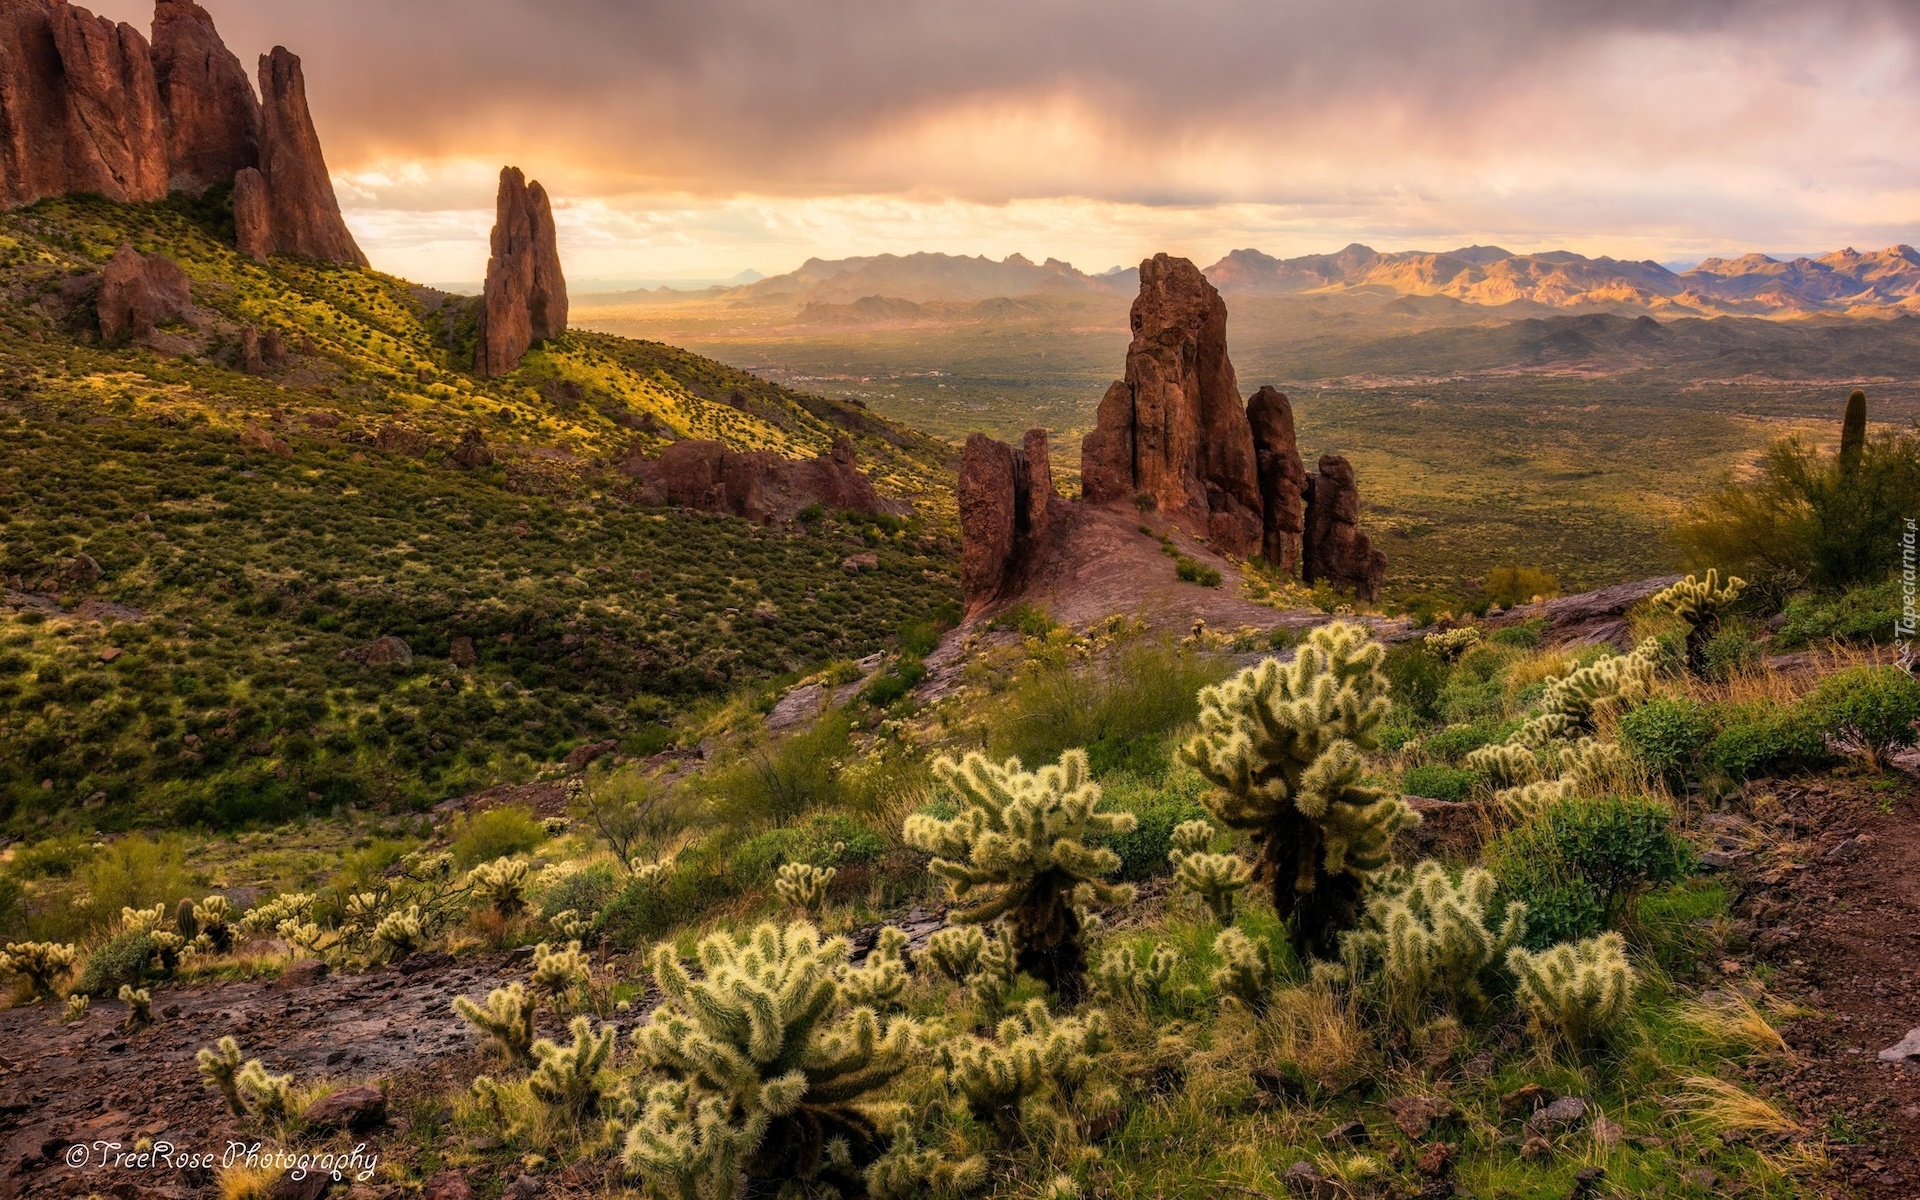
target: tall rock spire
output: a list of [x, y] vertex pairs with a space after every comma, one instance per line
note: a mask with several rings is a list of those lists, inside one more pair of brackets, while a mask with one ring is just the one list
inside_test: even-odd
[[152, 66], [165, 114], [171, 190], [196, 194], [233, 179], [238, 171], [259, 166], [260, 107], [241, 60], [224, 45], [209, 13], [192, 0], [158, 0], [153, 21]]
[[[369, 265], [343, 221], [309, 110], [300, 58], [281, 47], [277, 47], [258, 64], [261, 96], [260, 174], [264, 183], [268, 228], [238, 228], [241, 246], [270, 246], [272, 252], [346, 264]], [[251, 218], [236, 207], [236, 226]], [[256, 214], [260, 206], [253, 203], [248, 212]]]
[[508, 166], [501, 172], [476, 353], [476, 369], [482, 376], [496, 376], [512, 371], [533, 343], [557, 336], [567, 328], [568, 298], [557, 247], [557, 236], [548, 195], [538, 182], [528, 183], [519, 168]]

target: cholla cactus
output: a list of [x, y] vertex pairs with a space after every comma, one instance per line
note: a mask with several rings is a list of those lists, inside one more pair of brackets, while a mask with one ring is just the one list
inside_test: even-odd
[[1183, 856], [1207, 852], [1211, 847], [1216, 831], [1211, 823], [1203, 819], [1194, 819], [1178, 823], [1171, 832], [1169, 860], [1176, 864]]
[[824, 904], [828, 887], [837, 874], [837, 868], [823, 868], [804, 863], [792, 862], [780, 866], [775, 882], [775, 889], [783, 904], [805, 913], [817, 913]]
[[1252, 836], [1260, 850], [1259, 870], [1269, 884], [1276, 912], [1289, 921], [1291, 939], [1301, 955], [1333, 953], [1338, 932], [1357, 921], [1362, 893], [1373, 874], [1389, 864], [1391, 837], [1419, 819], [1402, 800], [1363, 783], [1362, 752], [1377, 748], [1377, 729], [1390, 708], [1382, 647], [1357, 625], [1338, 623], [1315, 629], [1289, 666], [1270, 659], [1201, 694], [1201, 734], [1186, 744], [1181, 755], [1219, 789], [1205, 799], [1215, 818]]
[[1143, 958], [1125, 946], [1111, 947], [1096, 966], [1093, 975], [1096, 986], [1110, 998], [1145, 1005], [1163, 994], [1181, 957], [1178, 951], [1167, 945], [1154, 946]]
[[1452, 629], [1426, 634], [1422, 642], [1428, 652], [1448, 663], [1456, 662], [1470, 650], [1482, 642], [1481, 630], [1474, 626], [1463, 626]]
[[873, 1008], [876, 1012], [887, 1013], [899, 1008], [908, 982], [904, 953], [908, 940], [907, 935], [896, 927], [888, 926], [881, 929], [863, 965], [856, 967], [847, 964], [841, 968], [839, 981], [843, 1000], [852, 1006]]
[[1086, 961], [1080, 908], [1092, 901], [1115, 905], [1131, 898], [1132, 889], [1103, 882], [1120, 865], [1117, 853], [1088, 843], [1092, 837], [1129, 831], [1136, 823], [1132, 814], [1097, 812], [1102, 790], [1092, 781], [1085, 752], [1071, 749], [1053, 766], [1027, 773], [1016, 758], [998, 765], [975, 753], [958, 762], [943, 757], [933, 765], [936, 776], [959, 795], [966, 808], [951, 821], [916, 813], [905, 822], [907, 843], [934, 854], [931, 871], [947, 879], [959, 904], [952, 919], [964, 924], [980, 924], [1004, 918], [1014, 947], [1016, 969], [1033, 975], [1070, 1003], [1083, 993]]
[[1575, 1049], [1585, 1049], [1620, 1022], [1628, 1010], [1637, 977], [1625, 958], [1625, 941], [1618, 932], [1608, 932], [1578, 943], [1561, 943], [1535, 955], [1517, 947], [1507, 953], [1507, 965], [1518, 980], [1517, 995], [1543, 1031], [1552, 1029]]
[[72, 944], [45, 942], [7, 943], [4, 953], [0, 953], [0, 975], [16, 975], [26, 980], [31, 994], [36, 996], [53, 994], [60, 980], [74, 967], [78, 960], [78, 949]]
[[152, 1024], [151, 995], [147, 989], [137, 989], [124, 983], [119, 990], [118, 999], [129, 1007], [123, 1026], [126, 1031], [132, 1032]]
[[203, 1047], [195, 1055], [203, 1083], [208, 1087], [218, 1090], [235, 1116], [247, 1116], [247, 1110], [238, 1089], [237, 1078], [243, 1067], [242, 1054], [233, 1036], [225, 1036], [217, 1043], [217, 1048]]
[[[1604, 791], [1632, 770], [1629, 758], [1618, 744], [1585, 737], [1574, 743], [1560, 745], [1555, 754], [1561, 774], [1551, 779], [1537, 777], [1518, 786], [1502, 788], [1495, 793], [1494, 800], [1515, 820], [1529, 819], [1554, 803], [1578, 794]], [[1517, 761], [1522, 759], [1539, 765], [1534, 751], [1511, 745], [1502, 745], [1476, 751], [1475, 756], [1491, 751], [1502, 752]]]
[[1511, 741], [1483, 746], [1469, 753], [1462, 761], [1467, 770], [1482, 772], [1487, 775], [1496, 788], [1522, 787], [1539, 781], [1546, 775], [1535, 749], [1529, 746]]
[[728, 1102], [723, 1097], [697, 1092], [684, 1082], [657, 1083], [649, 1090], [641, 1119], [629, 1130], [621, 1158], [626, 1170], [647, 1180], [654, 1194], [685, 1200], [734, 1200], [749, 1156], [764, 1137], [768, 1119], [763, 1113], [744, 1127], [733, 1122]]
[[[1646, 640], [1630, 654], [1606, 657], [1548, 684], [1543, 696], [1542, 731], [1548, 721], [1562, 731], [1553, 737], [1568, 738], [1595, 733], [1598, 717], [1637, 702], [1648, 695], [1656, 678], [1659, 649], [1657, 641]], [[1544, 744], [1545, 738], [1533, 744]]]
[[1205, 903], [1216, 921], [1225, 926], [1233, 921], [1238, 897], [1252, 882], [1253, 870], [1251, 864], [1233, 854], [1196, 853], [1183, 856], [1176, 861], [1174, 880], [1176, 888], [1196, 895]]
[[1450, 1010], [1478, 1007], [1485, 999], [1481, 978], [1525, 935], [1526, 906], [1510, 903], [1497, 933], [1487, 925], [1486, 906], [1498, 885], [1490, 872], [1469, 867], [1455, 884], [1440, 863], [1427, 859], [1407, 874], [1403, 882], [1372, 897], [1362, 926], [1343, 937], [1343, 957], [1351, 982], [1362, 986], [1377, 978], [1389, 1006], [1412, 1022], [1429, 1002], [1438, 1002]]
[[1745, 580], [1730, 575], [1724, 586], [1720, 586], [1718, 569], [1708, 571], [1704, 581], [1691, 574], [1651, 597], [1648, 603], [1655, 608], [1667, 610], [1687, 622], [1686, 655], [1688, 670], [1698, 675], [1706, 670], [1706, 648], [1719, 630], [1724, 612], [1736, 602], [1745, 586]]
[[939, 972], [957, 983], [964, 983], [975, 971], [988, 940], [984, 932], [977, 926], [950, 926], [931, 935], [926, 948], [925, 958]]
[[670, 945], [655, 948], [652, 972], [666, 999], [633, 1038], [643, 1065], [688, 1087], [680, 1112], [670, 1115], [649, 1106], [648, 1132], [630, 1135], [627, 1154], [637, 1170], [658, 1170], [659, 1146], [704, 1144], [702, 1137], [681, 1134], [703, 1122], [702, 1103], [717, 1098], [725, 1124], [743, 1132], [746, 1143], [745, 1171], [751, 1179], [811, 1179], [844, 1171], [833, 1147], [875, 1146], [879, 1132], [857, 1104], [907, 1067], [914, 1029], [910, 1022], [898, 1018], [884, 1026], [870, 1008], [844, 1012], [838, 975], [849, 951], [845, 939], [822, 940], [812, 925], [796, 923], [781, 927], [765, 923], [743, 938], [717, 932], [700, 942], [701, 979], [691, 977]]
[[164, 929], [156, 929], [149, 934], [150, 945], [155, 963], [163, 975], [170, 976], [178, 970], [187, 941], [178, 933]]
[[1258, 1014], [1266, 1011], [1274, 984], [1270, 947], [1266, 941], [1251, 939], [1237, 928], [1227, 928], [1216, 937], [1213, 947], [1215, 954], [1222, 959], [1222, 966], [1211, 973], [1210, 980], [1223, 999], [1229, 999]]
[[934, 1148], [920, 1146], [909, 1123], [901, 1122], [895, 1125], [889, 1152], [870, 1166], [866, 1177], [869, 1196], [876, 1200], [919, 1200], [928, 1196], [935, 1200], [958, 1200], [983, 1189], [989, 1181], [989, 1164], [985, 1155], [975, 1154], [959, 1160]]
[[325, 934], [314, 921], [282, 920], [276, 930], [277, 936], [287, 944], [294, 957], [304, 954], [315, 955]]
[[577, 940], [557, 952], [546, 943], [540, 943], [535, 947], [534, 966], [530, 981], [534, 993], [556, 998], [588, 986], [591, 981], [591, 965]]
[[476, 898], [488, 905], [503, 919], [511, 919], [526, 910], [529, 869], [526, 860], [503, 857], [475, 867], [467, 875], [467, 882]]
[[123, 929], [151, 933], [167, 923], [167, 908], [163, 902], [149, 908], [122, 907], [120, 917], [120, 923]]
[[1066, 1112], [1035, 1103], [1049, 1088], [1062, 1106], [1070, 1106], [1094, 1067], [1096, 1055], [1106, 1048], [1108, 1036], [1104, 1016], [1095, 1010], [1082, 1018], [1055, 1018], [1043, 1000], [1035, 999], [1000, 1023], [993, 1039], [970, 1037], [952, 1039], [938, 1047], [938, 1055], [949, 1082], [977, 1119], [994, 1130], [1004, 1146], [1024, 1140], [1029, 1124], [1056, 1125], [1067, 1116]]
[[234, 937], [232, 906], [226, 896], [215, 894], [207, 897], [193, 907], [193, 920], [197, 930], [197, 937], [204, 938], [209, 949], [216, 953], [225, 953], [232, 948]]
[[275, 1075], [267, 1071], [259, 1059], [250, 1059], [235, 1074], [236, 1090], [247, 1112], [263, 1124], [276, 1125], [286, 1123], [292, 1115], [292, 1076], [288, 1074]]
[[555, 913], [547, 919], [549, 926], [554, 930], [570, 940], [584, 942], [593, 932], [593, 920], [572, 909], [566, 909]]
[[84, 1019], [90, 1009], [90, 998], [83, 993], [75, 993], [68, 996], [62, 1018], [64, 1022], [71, 1024], [76, 1023]]
[[282, 893], [273, 899], [257, 905], [245, 913], [238, 924], [241, 934], [251, 937], [273, 934], [279, 937], [280, 926], [291, 920], [297, 925], [303, 922], [311, 913], [315, 897], [307, 893]]
[[542, 824], [542, 830], [548, 837], [559, 837], [570, 830], [571, 822], [566, 816], [551, 816], [543, 819]]
[[423, 919], [418, 905], [409, 905], [406, 909], [393, 911], [380, 918], [372, 927], [371, 936], [382, 957], [389, 961], [399, 961], [418, 949], [425, 939]]
[[628, 868], [635, 884], [647, 889], [656, 889], [661, 886], [670, 878], [676, 862], [671, 856], [661, 859], [650, 861], [634, 858], [628, 863]]
[[533, 1043], [533, 1053], [539, 1065], [527, 1080], [530, 1093], [543, 1104], [577, 1119], [584, 1119], [598, 1110], [606, 1089], [605, 1071], [610, 1064], [617, 1030], [608, 1024], [595, 1033], [589, 1017], [576, 1016], [571, 1025], [573, 1041], [564, 1048], [545, 1038]]
[[490, 1036], [503, 1049], [510, 1061], [522, 1065], [531, 1063], [535, 1000], [520, 983], [515, 982], [489, 993], [485, 1009], [465, 996], [456, 997], [452, 1003], [454, 1010], [478, 1030]]

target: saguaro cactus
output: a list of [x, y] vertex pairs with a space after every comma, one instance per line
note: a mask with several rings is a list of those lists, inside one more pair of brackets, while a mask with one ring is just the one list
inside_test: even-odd
[[1092, 900], [1110, 904], [1125, 903], [1132, 889], [1103, 882], [1120, 864], [1113, 850], [1088, 844], [1091, 837], [1129, 831], [1136, 823], [1131, 814], [1096, 811], [1102, 790], [1092, 781], [1085, 752], [1071, 749], [1056, 764], [1028, 773], [1015, 758], [998, 765], [975, 753], [958, 762], [944, 758], [935, 762], [934, 773], [960, 796], [966, 808], [951, 821], [917, 813], [907, 819], [904, 832], [908, 843], [935, 855], [930, 870], [948, 880], [958, 905], [951, 919], [969, 925], [1004, 919], [1011, 931], [1016, 967], [1047, 984], [1071, 1004], [1085, 992], [1086, 955], [1079, 909]]
[[1707, 647], [1719, 629], [1723, 612], [1737, 600], [1745, 586], [1745, 580], [1730, 576], [1723, 587], [1719, 584], [1718, 570], [1709, 570], [1704, 581], [1691, 574], [1651, 597], [1650, 604], [1674, 613], [1687, 622], [1686, 653], [1688, 670], [1695, 674], [1705, 673]]
[[1839, 454], [1839, 460], [1842, 471], [1851, 474], [1857, 467], [1864, 452], [1867, 433], [1867, 397], [1863, 390], [1856, 389], [1850, 394], [1845, 411]]
[[1383, 649], [1358, 625], [1337, 623], [1315, 629], [1289, 666], [1270, 659], [1219, 686], [1201, 691], [1201, 734], [1182, 748], [1182, 756], [1219, 789], [1204, 800], [1215, 818], [1252, 836], [1260, 851], [1257, 870], [1269, 885], [1276, 911], [1289, 921], [1290, 936], [1297, 953], [1331, 956], [1338, 933], [1358, 919], [1362, 894], [1371, 876], [1389, 863], [1392, 835], [1419, 820], [1399, 797], [1362, 783], [1362, 753], [1377, 747], [1376, 731], [1390, 708]]

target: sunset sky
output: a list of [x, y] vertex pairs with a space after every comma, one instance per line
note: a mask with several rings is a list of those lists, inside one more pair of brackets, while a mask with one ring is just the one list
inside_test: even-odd
[[[483, 272], [494, 182], [502, 163], [517, 163], [554, 193], [569, 276], [581, 279], [712, 278], [790, 270], [805, 258], [923, 250], [1062, 258], [1095, 272], [1165, 248], [1206, 262], [1237, 246], [1298, 255], [1363, 241], [1382, 249], [1443, 248], [1473, 242], [1673, 261], [1754, 250], [1797, 252], [1920, 241], [1920, 2], [1890, 0], [809, 0], [206, 0], [229, 46], [248, 64], [277, 42], [303, 55], [314, 112], [349, 223], [376, 266], [420, 280], [477, 280]], [[145, 0], [94, 0], [95, 11], [147, 28], [152, 10]]]

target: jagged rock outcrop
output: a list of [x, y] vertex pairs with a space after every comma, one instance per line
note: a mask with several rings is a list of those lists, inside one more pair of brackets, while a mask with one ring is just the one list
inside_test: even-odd
[[489, 262], [480, 317], [475, 369], [483, 376], [496, 376], [514, 370], [533, 343], [555, 337], [567, 328], [568, 299], [557, 247], [557, 238], [549, 198], [539, 182], [528, 183], [519, 168], [509, 166], [501, 171]]
[[128, 245], [122, 245], [107, 265], [101, 279], [97, 308], [103, 342], [114, 344], [131, 335], [139, 339], [150, 335], [157, 325], [186, 317], [191, 311], [189, 280], [185, 272], [173, 261], [161, 255], [143, 255]]
[[265, 178], [257, 168], [247, 166], [234, 176], [231, 198], [236, 230], [236, 247], [243, 254], [263, 263], [274, 250], [271, 205]]
[[1262, 554], [1268, 564], [1287, 576], [1299, 570], [1305, 522], [1306, 471], [1298, 447], [1294, 416], [1288, 398], [1270, 386], [1262, 386], [1248, 402], [1247, 417], [1254, 443], [1263, 512]]
[[72, 192], [96, 192], [118, 201], [146, 201], [165, 196], [168, 165], [163, 114], [148, 45], [138, 31], [57, 0], [5, 0], [0, 5], [0, 202], [9, 208]]
[[1359, 496], [1353, 468], [1345, 457], [1324, 454], [1319, 460], [1317, 472], [1307, 478], [1306, 525], [1303, 544], [1303, 580], [1310, 585], [1325, 582], [1342, 589], [1352, 588], [1362, 602], [1378, 601], [1388, 559], [1359, 528]]
[[1226, 345], [1226, 308], [1218, 293], [1190, 261], [1160, 254], [1142, 264], [1140, 293], [1131, 310], [1132, 337], [1123, 380], [1109, 389], [1098, 410], [1095, 428], [1083, 442], [1083, 492], [1096, 504], [1140, 497], [1193, 532], [1205, 534], [1225, 553], [1242, 556], [1258, 553], [1263, 541], [1261, 496], [1253, 442]]
[[638, 502], [650, 505], [672, 505], [707, 512], [723, 513], [761, 522], [787, 521], [809, 505], [818, 504], [828, 509], [876, 513], [898, 511], [876, 493], [870, 480], [860, 471], [852, 442], [841, 436], [827, 453], [810, 460], [791, 460], [769, 451], [734, 451], [715, 440], [688, 440], [671, 444], [654, 459], [631, 457], [619, 465], [621, 470], [639, 481]]
[[242, 61], [223, 44], [210, 15], [193, 0], [158, 0], [153, 20], [152, 65], [165, 115], [171, 190], [195, 194], [234, 179], [239, 172], [259, 166], [260, 108]]
[[1060, 501], [1052, 483], [1047, 432], [1038, 428], [1027, 433], [1019, 450], [977, 432], [969, 438], [962, 453], [957, 500], [962, 531], [962, 585], [968, 608], [977, 608], [1017, 591], [1049, 547], [1055, 508]]
[[300, 59], [282, 47], [277, 47], [258, 64], [261, 99], [259, 174], [264, 182], [266, 226], [257, 225], [260, 207], [252, 197], [244, 211], [236, 204], [237, 241], [244, 247], [267, 247], [270, 253], [288, 254], [317, 260], [363, 266], [369, 265], [344, 223], [311, 118]]

